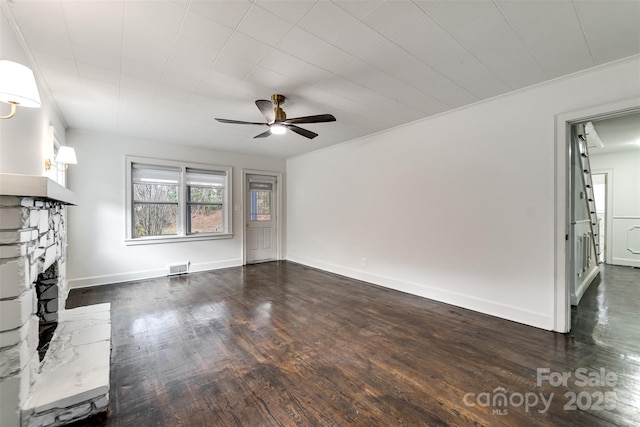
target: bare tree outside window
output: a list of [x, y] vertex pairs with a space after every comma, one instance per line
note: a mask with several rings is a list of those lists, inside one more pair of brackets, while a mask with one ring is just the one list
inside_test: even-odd
[[230, 207], [231, 197], [229, 187], [231, 183], [231, 168], [222, 166], [167, 160], [127, 157], [129, 172], [127, 176], [127, 237], [132, 243], [134, 239], [150, 242], [192, 238], [197, 239], [206, 239], [229, 238], [231, 228]]
[[134, 228], [135, 236], [152, 236], [177, 234], [178, 189], [177, 185], [152, 183], [135, 183], [133, 186], [134, 198]]
[[208, 186], [196, 186], [190, 185], [188, 189], [187, 215], [188, 225], [187, 233], [220, 232], [223, 228], [222, 208], [223, 196], [223, 188], [219, 188]]

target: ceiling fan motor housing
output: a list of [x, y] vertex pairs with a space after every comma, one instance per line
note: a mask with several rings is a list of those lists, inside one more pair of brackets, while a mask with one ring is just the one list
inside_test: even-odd
[[280, 105], [284, 103], [286, 98], [282, 95], [278, 94], [273, 94], [271, 98], [272, 101], [275, 105], [274, 110], [275, 122], [282, 122], [286, 120], [286, 113], [281, 109]]
[[284, 111], [278, 106], [274, 107], [275, 122], [282, 122], [286, 120], [286, 115]]

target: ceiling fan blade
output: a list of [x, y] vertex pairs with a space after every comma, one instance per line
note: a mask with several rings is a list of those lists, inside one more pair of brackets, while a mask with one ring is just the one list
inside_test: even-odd
[[332, 122], [337, 120], [333, 115], [329, 114], [319, 114], [321, 115], [303, 116], [305, 117], [289, 118], [282, 123], [287, 124], [298, 124], [311, 123]]
[[216, 118], [214, 119], [222, 123], [238, 124], [255, 125], [268, 126], [268, 124], [266, 123], [252, 122], [241, 121], [229, 119], [227, 119]]
[[255, 103], [258, 108], [262, 113], [266, 119], [268, 123], [274, 122], [275, 118], [274, 110], [272, 102], [268, 100], [256, 100]]
[[298, 134], [307, 138], [312, 139], [318, 136], [318, 134], [314, 132], [304, 129], [292, 124], [285, 124], [286, 127], [292, 131]]
[[254, 135], [254, 139], [259, 138], [263, 138], [267, 137], [271, 135], [271, 131], [269, 130], [268, 130], [264, 132], [255, 136]]

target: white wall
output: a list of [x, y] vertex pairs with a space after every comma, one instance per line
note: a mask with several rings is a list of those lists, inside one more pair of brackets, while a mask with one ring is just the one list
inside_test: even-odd
[[590, 157], [592, 171], [607, 170], [613, 171], [609, 184], [609, 191], [613, 192], [611, 211], [612, 219], [611, 223], [612, 229], [608, 231], [612, 238], [607, 240], [611, 242], [610, 247], [613, 264], [640, 267], [640, 253], [633, 252], [640, 252], [640, 149], [630, 151], [625, 151], [606, 154], [597, 154]]
[[[19, 107], [15, 116], [7, 120], [0, 120], [0, 173], [7, 173], [33, 175], [45, 175], [44, 161], [49, 155], [50, 145], [48, 141], [48, 129], [50, 124], [55, 126], [60, 136], [61, 143], [64, 143], [64, 137], [65, 127], [58, 117], [50, 101], [42, 82], [37, 81], [42, 104], [41, 108], [24, 108]], [[33, 68], [12, 26], [2, 10], [0, 8], [0, 59], [14, 61]], [[8, 104], [0, 103], [0, 115], [7, 115], [11, 111]]]
[[242, 265], [242, 242], [243, 222], [240, 210], [234, 209], [233, 216], [234, 237], [229, 239], [127, 246], [124, 241], [125, 237], [125, 155], [213, 164], [233, 167], [233, 205], [239, 209], [242, 204], [241, 189], [241, 169], [251, 169], [284, 172], [286, 162], [281, 159], [235, 154], [168, 144], [145, 140], [109, 136], [74, 130], [68, 130], [67, 143], [75, 148], [79, 164], [71, 166], [68, 172], [68, 187], [79, 196], [79, 206], [68, 208], [68, 264], [67, 277], [71, 287], [78, 287], [167, 275], [167, 264], [190, 260], [192, 271]]
[[[287, 259], [545, 329], [554, 328], [554, 271], [555, 115], [640, 95], [640, 59], [635, 58], [595, 69], [337, 146], [287, 160], [287, 207]], [[367, 266], [361, 264], [366, 256]]]

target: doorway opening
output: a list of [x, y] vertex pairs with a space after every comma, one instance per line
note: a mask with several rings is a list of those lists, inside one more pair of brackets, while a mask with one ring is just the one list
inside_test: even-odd
[[[625, 179], [624, 183], [637, 182], [631, 192], [637, 195], [640, 188], [640, 133], [634, 137], [630, 137], [631, 128], [640, 123], [640, 97], [630, 99], [593, 107], [556, 116], [557, 129], [556, 208], [556, 310], [554, 330], [558, 332], [570, 332], [571, 326], [572, 284], [574, 279], [577, 255], [574, 251], [578, 247], [574, 242], [579, 236], [574, 233], [572, 221], [576, 202], [580, 197], [579, 189], [575, 188], [573, 176], [579, 164], [574, 163], [572, 131], [579, 125], [594, 124], [604, 145], [593, 149], [589, 148], [593, 181], [594, 199], [599, 199], [595, 210], [599, 219], [593, 231], [602, 235], [601, 248], [602, 257], [597, 261], [609, 263], [612, 258], [615, 265], [624, 265], [617, 262], [621, 256], [619, 252], [624, 250], [624, 258], [630, 258], [632, 251], [625, 247], [616, 249], [611, 243], [615, 234], [624, 228], [626, 234], [632, 227], [617, 227], [611, 222], [637, 220], [638, 242], [640, 248], [640, 205], [636, 206], [633, 195], [612, 194], [619, 190], [622, 176], [634, 179]], [[605, 128], [614, 124], [620, 127], [620, 132], [625, 138], [608, 144]], [[611, 163], [616, 156], [623, 158], [632, 166], [623, 173], [613, 169]], [[625, 209], [626, 214], [621, 216], [615, 212], [616, 207]], [[638, 209], [629, 212], [630, 206]], [[614, 175], [618, 184], [614, 187]], [[625, 154], [615, 153], [625, 150]], [[615, 205], [611, 202], [615, 196]], [[640, 249], [638, 253], [640, 266]]]
[[249, 264], [273, 261], [281, 259], [281, 250], [282, 240], [281, 236], [282, 224], [280, 212], [282, 208], [280, 187], [281, 181], [281, 174], [275, 173], [252, 171], [243, 171], [243, 181], [244, 219], [245, 223], [244, 236], [244, 264]]
[[598, 228], [601, 218], [597, 213], [590, 148], [592, 137], [595, 133], [589, 123], [583, 123], [573, 124], [571, 129], [570, 162], [571, 167], [570, 182], [570, 208], [569, 249], [571, 262], [570, 289], [570, 299], [573, 306], [578, 305], [584, 293], [590, 286], [600, 271], [598, 260], [601, 254], [602, 241]]
[[600, 248], [601, 248], [598, 260], [599, 263], [604, 263], [606, 258], [607, 246], [607, 229], [606, 225], [607, 213], [607, 189], [608, 173], [597, 173], [593, 172], [592, 176], [594, 199], [598, 221], [597, 229], [599, 237], [601, 243]]

